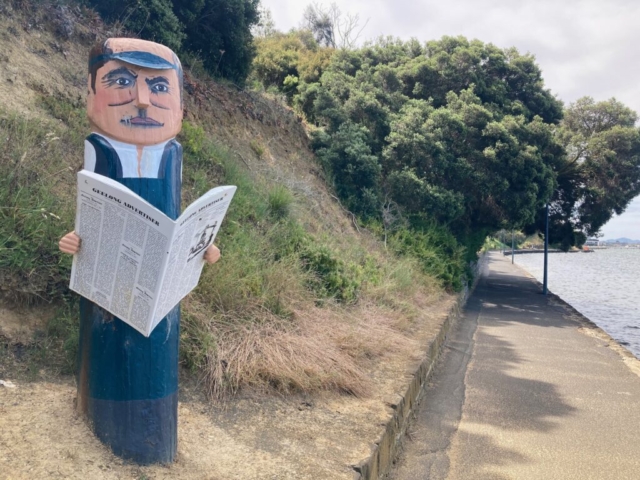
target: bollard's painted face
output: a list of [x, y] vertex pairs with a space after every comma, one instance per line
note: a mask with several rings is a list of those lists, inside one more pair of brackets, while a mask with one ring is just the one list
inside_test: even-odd
[[139, 39], [109, 39], [108, 46], [110, 53], [101, 55], [97, 59], [102, 65], [89, 80], [88, 115], [94, 131], [123, 142], [139, 146], [156, 144], [174, 138], [181, 129], [182, 116], [181, 89], [177, 59], [171, 50], [161, 45], [141, 40]]

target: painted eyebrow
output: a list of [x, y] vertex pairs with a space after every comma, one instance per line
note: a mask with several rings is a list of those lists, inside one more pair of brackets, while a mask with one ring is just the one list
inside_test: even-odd
[[169, 82], [167, 78], [163, 76], [160, 76], [149, 79], [145, 79], [147, 85], [152, 86], [159, 83], [164, 83], [169, 84]]
[[102, 77], [102, 80], [109, 80], [114, 77], [123, 74], [128, 74], [135, 78], [137, 78], [137, 74], [125, 67], [119, 67], [119, 68], [112, 70]]

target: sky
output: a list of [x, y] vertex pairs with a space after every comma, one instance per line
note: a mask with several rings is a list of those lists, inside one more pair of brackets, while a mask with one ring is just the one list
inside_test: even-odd
[[[380, 36], [393, 36], [406, 40], [413, 38], [423, 41], [438, 39], [445, 35], [453, 36], [462, 35], [504, 48], [515, 46], [520, 52], [533, 54], [542, 70], [546, 86], [567, 105], [585, 95], [600, 101], [615, 98], [640, 114], [640, 1], [636, 0], [367, 0], [334, 0], [342, 12], [360, 16], [362, 24], [369, 20], [361, 35], [362, 40], [374, 39]], [[285, 31], [300, 25], [304, 9], [309, 2], [298, 0], [261, 0], [262, 5], [270, 10], [278, 30]], [[638, 196], [621, 216], [613, 218], [602, 230], [605, 239], [624, 237], [640, 239], [640, 198]], [[329, 6], [330, 0], [317, 2]]]

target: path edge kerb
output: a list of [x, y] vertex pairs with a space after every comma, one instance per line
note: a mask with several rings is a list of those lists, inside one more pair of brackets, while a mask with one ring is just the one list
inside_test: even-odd
[[441, 353], [445, 342], [452, 328], [461, 317], [464, 306], [477, 285], [480, 275], [480, 270], [486, 256], [482, 254], [476, 265], [473, 284], [459, 294], [457, 299], [435, 337], [427, 347], [426, 355], [413, 375], [412, 379], [403, 396], [398, 395], [396, 400], [388, 405], [393, 409], [393, 414], [387, 423], [370, 456], [358, 464], [353, 466], [355, 471], [354, 480], [378, 480], [389, 473], [398, 453], [412, 414], [421, 401], [426, 385], [432, 374], [436, 363]]

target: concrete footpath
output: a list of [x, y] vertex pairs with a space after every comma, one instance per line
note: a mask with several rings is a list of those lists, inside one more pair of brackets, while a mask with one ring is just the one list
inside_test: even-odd
[[640, 479], [640, 363], [607, 335], [556, 297], [540, 295], [540, 285], [517, 266], [511, 265], [511, 259], [495, 253], [489, 256], [478, 285], [467, 305], [465, 314], [445, 346], [445, 352], [424, 396], [392, 477], [396, 480], [442, 479], [487, 480], [518, 479], [607, 480]]

